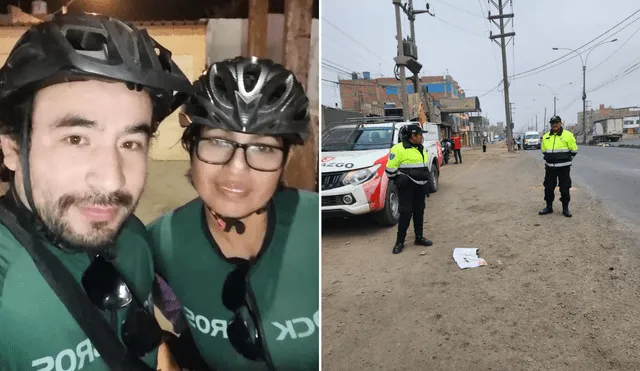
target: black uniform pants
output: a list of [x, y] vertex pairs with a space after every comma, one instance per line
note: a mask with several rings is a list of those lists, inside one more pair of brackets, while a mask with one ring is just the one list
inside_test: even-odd
[[454, 151], [455, 161], [458, 162], [462, 163], [461, 149], [454, 149]]
[[548, 205], [549, 204], [553, 203], [555, 197], [554, 192], [559, 182], [560, 194], [560, 200], [564, 206], [570, 202], [570, 189], [571, 187], [570, 166], [565, 166], [563, 167], [545, 167], [544, 190], [545, 197], [544, 198]]
[[399, 204], [399, 211], [400, 215], [399, 219], [397, 237], [397, 242], [404, 242], [411, 219], [413, 218], [414, 231], [416, 236], [423, 236], [424, 212], [426, 205], [426, 201], [427, 185], [419, 185], [410, 180], [398, 190]]

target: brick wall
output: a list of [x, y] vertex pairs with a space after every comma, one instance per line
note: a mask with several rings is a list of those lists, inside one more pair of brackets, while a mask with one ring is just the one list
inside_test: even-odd
[[[379, 78], [370, 80], [359, 79], [355, 80], [340, 80], [339, 85], [342, 108], [346, 110], [363, 111], [367, 104], [374, 106], [383, 107], [384, 103], [395, 102], [397, 107], [401, 107], [400, 94], [387, 94], [385, 86], [397, 86], [400, 92], [400, 82], [394, 78]], [[443, 76], [423, 76], [421, 79], [421, 84], [445, 83]], [[428, 92], [432, 97], [436, 99], [451, 97], [451, 92]], [[448, 82], [452, 85], [452, 89], [460, 89], [458, 82], [448, 76]], [[407, 86], [412, 85], [411, 81], [407, 81]]]

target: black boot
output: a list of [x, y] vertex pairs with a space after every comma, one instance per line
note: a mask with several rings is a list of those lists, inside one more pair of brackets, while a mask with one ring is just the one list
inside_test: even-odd
[[419, 235], [417, 235], [415, 239], [415, 243], [416, 245], [425, 246], [432, 246], [432, 241], [424, 238], [423, 236]]
[[552, 204], [547, 204], [546, 208], [543, 209], [539, 211], [539, 215], [543, 215], [552, 214], [553, 212]]
[[568, 204], [564, 204], [563, 207], [563, 211], [562, 213], [564, 216], [569, 218], [573, 216], [572, 215], [569, 209]]
[[393, 254], [397, 254], [401, 253], [404, 248], [404, 242], [399, 241], [398, 240], [393, 248], [392, 252]]

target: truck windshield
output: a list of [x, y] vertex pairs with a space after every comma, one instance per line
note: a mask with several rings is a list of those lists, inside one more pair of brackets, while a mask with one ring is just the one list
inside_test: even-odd
[[353, 151], [360, 150], [387, 149], [392, 146], [393, 128], [391, 127], [376, 128], [357, 126], [352, 127], [340, 127], [331, 129], [324, 133], [322, 137], [322, 151]]
[[527, 134], [525, 137], [525, 139], [539, 139], [540, 137], [540, 135], [538, 134]]

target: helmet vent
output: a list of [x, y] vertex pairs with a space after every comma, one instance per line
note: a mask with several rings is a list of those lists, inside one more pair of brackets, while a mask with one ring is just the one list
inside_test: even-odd
[[228, 102], [230, 102], [234, 99], [229, 95], [233, 94], [233, 92], [231, 92], [227, 89], [226, 85], [223, 80], [220, 76], [216, 74], [216, 75], [213, 76], [213, 84], [214, 90], [218, 91], [220, 94], [219, 93], [218, 97], [224, 99]]
[[106, 47], [107, 41], [106, 37], [104, 35], [97, 33], [88, 32], [81, 30], [72, 29], [68, 29], [65, 35], [67, 39], [72, 46], [76, 51], [89, 51], [93, 52], [100, 51], [104, 51]]
[[259, 65], [253, 64], [249, 64], [244, 67], [243, 74], [243, 84], [245, 88], [246, 92], [250, 92], [254, 90], [259, 79], [261, 74], [261, 69]]
[[279, 84], [273, 91], [269, 96], [268, 98], [267, 105], [271, 105], [274, 104], [283, 97], [287, 89], [287, 85], [285, 84]]

